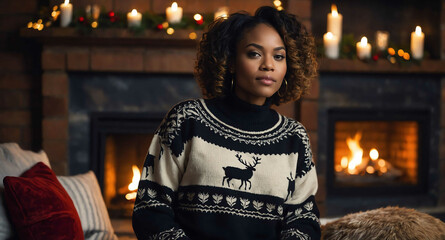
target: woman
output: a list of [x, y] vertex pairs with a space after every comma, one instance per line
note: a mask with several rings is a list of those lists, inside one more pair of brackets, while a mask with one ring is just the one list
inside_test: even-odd
[[253, 16], [243, 13], [232, 14], [227, 20], [220, 19], [211, 24], [207, 33], [203, 35], [197, 57], [196, 77], [205, 98], [181, 102], [171, 109], [156, 132], [148, 151], [139, 187], [133, 215], [133, 227], [138, 239], [320, 239], [319, 215], [314, 198], [317, 188], [317, 179], [308, 137], [305, 129], [300, 123], [285, 117], [270, 109], [270, 105], [296, 100], [307, 90], [310, 80], [317, 73], [313, 39], [295, 17], [270, 7], [260, 7]]

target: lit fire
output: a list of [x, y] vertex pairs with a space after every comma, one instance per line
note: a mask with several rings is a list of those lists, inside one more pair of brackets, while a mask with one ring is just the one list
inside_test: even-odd
[[130, 192], [125, 195], [125, 197], [127, 200], [131, 200], [135, 199], [137, 194], [136, 190], [138, 189], [138, 185], [141, 177], [141, 174], [139, 169], [136, 165], [132, 165], [132, 169], [133, 173], [132, 182], [128, 185], [128, 189]]
[[338, 172], [344, 172], [350, 175], [357, 175], [366, 173], [371, 175], [376, 174], [381, 175], [388, 172], [391, 167], [391, 164], [383, 159], [379, 158], [379, 153], [376, 148], [372, 148], [369, 153], [369, 157], [363, 157], [364, 149], [360, 146], [360, 142], [362, 135], [360, 132], [357, 132], [353, 138], [348, 137], [346, 140], [347, 145], [350, 151], [350, 156], [343, 156], [341, 159], [340, 164], [335, 166], [335, 170]]

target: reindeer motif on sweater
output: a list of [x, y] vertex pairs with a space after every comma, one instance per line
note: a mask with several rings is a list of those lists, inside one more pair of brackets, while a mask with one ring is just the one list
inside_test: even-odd
[[250, 179], [253, 175], [253, 171], [256, 171], [255, 166], [260, 163], [261, 158], [256, 157], [252, 157], [255, 163], [251, 164], [250, 164], [244, 160], [243, 160], [241, 155], [240, 154], [236, 154], [236, 158], [247, 168], [243, 169], [229, 166], [227, 167], [223, 167], [225, 174], [223, 178], [222, 184], [224, 187], [224, 182], [227, 178], [227, 185], [230, 186], [230, 180], [234, 179], [238, 179], [242, 182], [241, 183], [239, 187], [240, 190], [244, 183], [244, 190], [246, 190], [247, 184], [248, 182], [249, 184], [249, 189], [251, 189], [251, 185]]

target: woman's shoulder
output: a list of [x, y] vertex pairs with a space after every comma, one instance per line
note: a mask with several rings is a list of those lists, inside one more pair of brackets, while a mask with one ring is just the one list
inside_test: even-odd
[[303, 139], [308, 138], [308, 133], [306, 127], [300, 122], [294, 119], [283, 115], [279, 113], [278, 113], [281, 118], [283, 119], [284, 125], [287, 131], [291, 132], [299, 137]]

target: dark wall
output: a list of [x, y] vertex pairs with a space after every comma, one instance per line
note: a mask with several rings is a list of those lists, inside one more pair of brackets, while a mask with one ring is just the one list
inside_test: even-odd
[[9, 142], [18, 142], [22, 148], [36, 150], [40, 149], [40, 112], [41, 107], [40, 98], [40, 50], [37, 45], [20, 37], [20, 29], [26, 26], [33, 18], [38, 13], [40, 2], [39, 0], [24, 0], [18, 1], [4, 0], [0, 0], [0, 106], [0, 143]]

